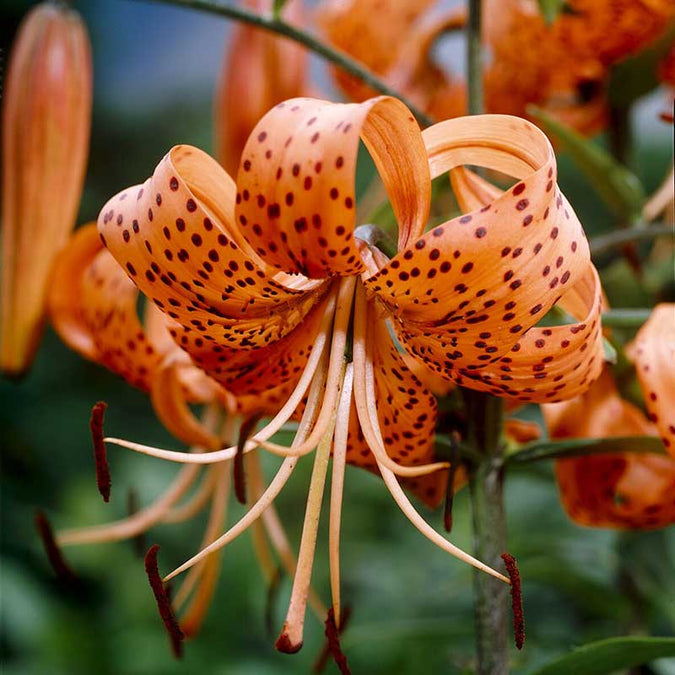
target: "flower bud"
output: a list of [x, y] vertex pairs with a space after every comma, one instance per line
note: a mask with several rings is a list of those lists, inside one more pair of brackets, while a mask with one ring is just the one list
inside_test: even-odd
[[2, 263], [2, 295], [0, 367], [7, 374], [18, 375], [27, 369], [37, 348], [42, 330], [47, 282], [53, 261], [66, 241], [77, 216], [85, 173], [89, 139], [92, 93], [92, 76], [90, 47], [84, 24], [77, 13], [60, 5], [44, 3], [30, 12], [21, 25], [10, 57], [3, 104]]

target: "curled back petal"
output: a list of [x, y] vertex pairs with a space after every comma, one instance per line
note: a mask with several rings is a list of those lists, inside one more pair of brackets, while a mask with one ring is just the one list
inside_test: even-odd
[[89, 223], [76, 231], [55, 261], [48, 288], [47, 299], [47, 309], [53, 327], [64, 342], [72, 349], [90, 360], [96, 360], [97, 350], [92, 332], [83, 315], [81, 304], [81, 283], [83, 274], [103, 248], [95, 223]]
[[258, 123], [245, 147], [238, 176], [237, 219], [249, 244], [268, 264], [290, 273], [300, 273], [313, 278], [361, 273], [364, 269], [353, 235], [355, 220], [355, 173], [360, 137], [371, 154], [390, 198], [399, 226], [399, 246], [404, 246], [422, 233], [429, 212], [430, 192], [429, 170], [419, 128], [409, 110], [395, 98], [381, 97], [358, 104], [336, 104], [313, 99], [295, 99], [279, 104]]
[[[595, 527], [646, 528], [661, 527], [675, 522], [675, 505], [672, 496], [675, 485], [675, 461], [667, 457], [630, 452], [621, 454], [569, 458], [556, 461], [556, 472], [562, 504], [572, 519], [581, 524]], [[639, 409], [621, 398], [610, 373], [607, 369], [584, 395], [569, 401], [541, 407], [551, 438], [599, 438], [616, 436], [655, 435], [654, 427]]]
[[186, 393], [179, 377], [180, 364], [174, 359], [165, 359], [155, 370], [152, 377], [150, 394], [153, 407], [158, 417], [168, 431], [187, 445], [199, 447], [209, 450], [215, 450], [221, 446], [219, 436], [211, 431], [201, 422], [197, 419], [190, 409], [186, 401]]
[[471, 388], [483, 390], [504, 397], [511, 397], [522, 402], [537, 402], [542, 403], [572, 398], [582, 394], [600, 374], [604, 361], [601, 327], [602, 292], [597, 272], [593, 266], [589, 266], [586, 274], [560, 301], [559, 306], [568, 310], [570, 315], [578, 320], [574, 324], [546, 327], [533, 327], [526, 332], [507, 355], [479, 370], [473, 371], [460, 369], [456, 381], [463, 382]]
[[[547, 311], [587, 275], [591, 257], [581, 224], [555, 183], [555, 159], [549, 141], [535, 126], [524, 120], [501, 115], [486, 115], [446, 121], [424, 131], [433, 177], [463, 164], [484, 166], [522, 179], [516, 185], [483, 206], [435, 228], [410, 245], [365, 282], [391, 312], [398, 337], [416, 357], [451, 380], [460, 372], [479, 371], [508, 353]], [[471, 190], [463, 181], [464, 196], [474, 206], [494, 193], [473, 178]], [[586, 310], [600, 310], [592, 303], [579, 303]]]
[[245, 242], [234, 222], [235, 187], [233, 181], [215, 161], [203, 152], [189, 146], [177, 146], [168, 153], [145, 184], [125, 190], [108, 202], [99, 216], [98, 226], [109, 250], [142, 292], [170, 317], [189, 329], [201, 334], [203, 339], [234, 347], [254, 348], [280, 338], [300, 323], [321, 296], [307, 291], [314, 283], [291, 280], [267, 268]]
[[670, 454], [675, 458], [675, 304], [664, 303], [655, 307], [648, 320], [641, 328], [629, 349], [629, 354], [635, 363], [637, 375], [641, 385], [649, 418], [656, 426], [665, 446]]

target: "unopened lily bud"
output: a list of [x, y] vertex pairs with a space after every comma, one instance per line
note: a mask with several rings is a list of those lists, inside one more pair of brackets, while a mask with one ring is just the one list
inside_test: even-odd
[[19, 375], [29, 366], [38, 345], [43, 323], [46, 287], [51, 266], [74, 226], [80, 201], [87, 160], [92, 100], [92, 75], [90, 46], [85, 27], [78, 14], [60, 5], [45, 2], [30, 12], [21, 25], [10, 58], [3, 103], [2, 197], [2, 295], [0, 367], [6, 374]]

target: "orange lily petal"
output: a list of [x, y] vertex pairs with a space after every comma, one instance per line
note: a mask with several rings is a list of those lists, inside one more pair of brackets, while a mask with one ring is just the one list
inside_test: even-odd
[[[416, 20], [433, 4], [434, 0], [398, 0], [384, 3], [379, 0], [329, 0], [321, 3], [318, 15], [318, 22], [332, 44], [342, 49], [363, 63], [375, 73], [384, 74], [393, 66], [397, 55], [396, 47], [404, 42]], [[362, 82], [338, 68], [333, 68], [333, 74], [338, 85], [347, 96], [353, 100], [361, 101], [375, 95], [374, 91]]]
[[636, 370], [644, 395], [644, 399], [649, 418], [656, 426], [665, 446], [670, 454], [675, 458], [675, 379], [674, 375], [675, 353], [675, 304], [664, 303], [655, 307], [648, 320], [642, 327], [628, 351], [636, 366]]
[[42, 330], [48, 279], [52, 264], [75, 224], [85, 172], [89, 137], [92, 91], [90, 47], [85, 27], [77, 13], [60, 5], [43, 3], [29, 13], [20, 28], [11, 56], [3, 98], [2, 189], [2, 299], [0, 369], [18, 375], [28, 367], [37, 348]]
[[129, 383], [145, 391], [150, 390], [152, 374], [157, 367], [161, 356], [148, 341], [138, 318], [136, 306], [138, 294], [137, 289], [111, 255], [103, 249], [83, 274], [81, 282], [81, 310], [84, 322], [89, 326], [98, 353], [95, 360], [121, 376]]
[[535, 422], [528, 421], [517, 418], [507, 418], [504, 424], [504, 432], [507, 437], [515, 442], [523, 444], [537, 440], [541, 438], [542, 432], [540, 426]]
[[282, 338], [266, 346], [253, 349], [231, 349], [204, 339], [202, 333], [175, 324], [169, 330], [178, 344], [188, 352], [196, 365], [241, 401], [240, 407], [247, 408], [255, 403], [246, 397], [258, 397], [258, 409], [263, 410], [297, 382], [307, 362], [318, 332], [325, 304], [320, 303], [304, 317], [302, 325]]
[[434, 119], [447, 119], [466, 114], [467, 102], [465, 82], [445, 71], [433, 60], [433, 48], [439, 37], [451, 31], [462, 29], [466, 22], [467, 13], [465, 8], [460, 8], [443, 15], [434, 14], [420, 18], [413, 27], [399, 49], [395, 50], [397, 58], [385, 75], [386, 82], [397, 91], [401, 92]]
[[[230, 174], [235, 175], [248, 136], [259, 120], [268, 110], [281, 101], [299, 96], [304, 93], [307, 55], [306, 50], [290, 40], [272, 36], [269, 32], [239, 23], [233, 26], [215, 104], [215, 125], [219, 160]], [[302, 22], [302, 1], [292, 1], [285, 4], [283, 12], [284, 20], [296, 25]], [[269, 11], [271, 2], [267, 0], [249, 0], [244, 4], [257, 11]]]
[[238, 177], [237, 218], [249, 243], [269, 264], [288, 272], [298, 272], [313, 278], [361, 273], [363, 266], [353, 235], [355, 220], [355, 172], [360, 136], [373, 157], [390, 199], [399, 224], [399, 247], [404, 246], [422, 233], [428, 215], [430, 196], [429, 172], [418, 125], [406, 107], [394, 98], [380, 97], [361, 104], [337, 104], [311, 99], [296, 99], [280, 104], [266, 115], [255, 128], [245, 148]]
[[215, 434], [204, 424], [197, 419], [190, 409], [186, 401], [186, 391], [181, 382], [179, 372], [182, 366], [174, 360], [168, 358], [155, 369], [151, 382], [150, 395], [155, 412], [167, 430], [187, 445], [212, 450], [219, 448], [221, 444], [219, 437]]
[[92, 332], [82, 313], [81, 302], [81, 283], [83, 274], [103, 248], [95, 223], [90, 223], [77, 230], [56, 260], [52, 272], [47, 294], [47, 307], [52, 325], [63, 341], [72, 349], [88, 359], [96, 360], [98, 353]]
[[[675, 482], [675, 461], [666, 457], [636, 453], [627, 453], [618, 455], [588, 456], [557, 460], [556, 473], [563, 505], [572, 519], [583, 525], [626, 528], [646, 528], [661, 527], [675, 522], [675, 504], [672, 499]], [[541, 407], [551, 438], [596, 438], [635, 435], [655, 435], [654, 427], [637, 408], [620, 397], [610, 373], [607, 369], [586, 394], [573, 400]]]
[[[573, 375], [574, 385], [582, 387], [599, 372], [599, 283], [589, 271], [590, 257], [584, 231], [570, 206], [555, 185], [555, 158], [547, 138], [531, 123], [507, 116], [490, 115], [471, 118], [459, 118], [438, 124], [424, 132], [433, 177], [462, 164], [481, 165], [523, 179], [512, 188], [480, 208], [437, 227], [401, 252], [376, 274], [363, 282], [381, 299], [394, 316], [396, 333], [412, 354], [444, 377], [478, 388], [525, 400], [550, 400], [558, 383], [546, 389], [540, 368], [548, 372], [557, 366], [547, 364], [542, 348], [560, 351], [539, 332], [530, 330], [561, 297], [584, 327], [568, 327], [570, 344], [578, 331], [591, 348]], [[518, 376], [522, 390], [510, 385], [495, 385], [490, 366], [510, 351], [524, 350]], [[481, 199], [495, 194], [477, 179], [458, 174], [464, 188], [459, 197], [476, 207]], [[576, 395], [573, 385], [564, 395]], [[507, 358], [520, 362], [520, 358], [509, 353]]]
[[302, 321], [305, 315], [320, 298], [320, 294], [307, 294], [302, 288], [290, 286], [283, 275], [269, 275], [266, 267], [250, 249], [234, 225], [235, 186], [232, 180], [214, 160], [200, 150], [186, 146], [178, 146], [168, 153], [145, 184], [124, 191], [109, 201], [99, 216], [98, 226], [108, 248], [141, 290], [165, 313], [206, 340], [237, 347], [254, 348], [283, 337]]

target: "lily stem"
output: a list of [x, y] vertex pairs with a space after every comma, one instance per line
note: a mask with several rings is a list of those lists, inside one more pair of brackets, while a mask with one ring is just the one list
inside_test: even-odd
[[[474, 539], [474, 556], [495, 569], [501, 566], [501, 554], [506, 551], [506, 530], [503, 491], [503, 447], [501, 439], [503, 408], [501, 399], [483, 393], [465, 390], [464, 395], [469, 423], [467, 442], [481, 458], [473, 463], [470, 473], [470, 491], [473, 515]], [[479, 572], [474, 574], [474, 594], [478, 675], [504, 675], [509, 672], [508, 664], [509, 660], [508, 632], [510, 621], [507, 586]]]
[[328, 45], [310, 33], [288, 23], [274, 14], [264, 15], [222, 0], [153, 0], [163, 3], [207, 12], [242, 22], [285, 37], [304, 46], [311, 51], [356, 77], [380, 93], [398, 98], [409, 108], [422, 126], [431, 126], [433, 120], [362, 64], [345, 53]]
[[[501, 440], [503, 421], [503, 405], [501, 399], [480, 392], [463, 390], [468, 422], [466, 443], [479, 457], [471, 463], [469, 480], [473, 517], [474, 556], [494, 569], [501, 567], [501, 554], [506, 551], [506, 530], [503, 495], [503, 446]], [[509, 671], [508, 627], [510, 623], [507, 586], [475, 570], [473, 579], [476, 632], [477, 675], [506, 675]], [[483, 84], [482, 15], [481, 0], [470, 0], [467, 27], [467, 61], [468, 109], [470, 114], [482, 114], [484, 106]]]

